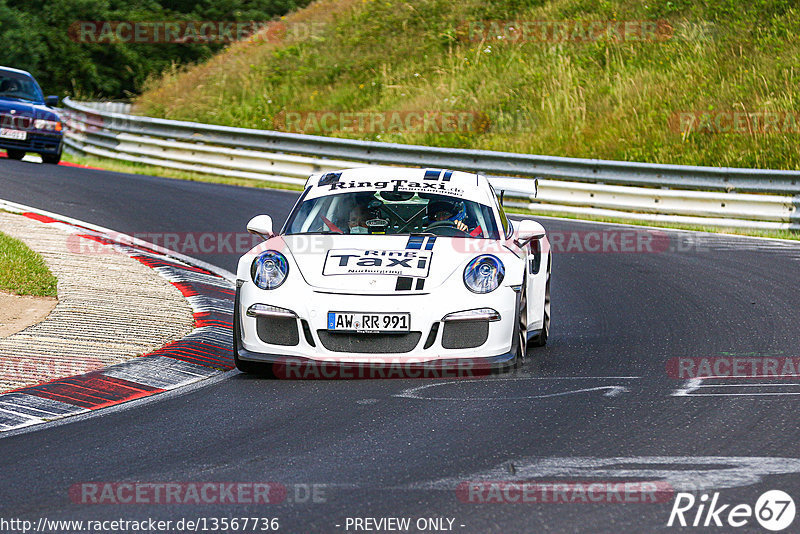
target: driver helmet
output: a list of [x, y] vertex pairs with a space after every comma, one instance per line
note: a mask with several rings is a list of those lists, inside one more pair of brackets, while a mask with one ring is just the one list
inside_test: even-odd
[[[430, 201], [427, 207], [427, 214], [429, 222], [434, 222], [438, 220], [446, 220], [454, 222], [459, 221], [463, 221], [466, 217], [466, 212], [463, 203], [443, 200]], [[437, 219], [443, 213], [447, 213], [446, 217]]]

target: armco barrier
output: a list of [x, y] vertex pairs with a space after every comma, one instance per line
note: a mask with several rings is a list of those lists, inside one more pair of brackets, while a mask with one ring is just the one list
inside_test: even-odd
[[495, 188], [514, 198], [505, 204], [555, 214], [583, 214], [618, 217], [643, 221], [658, 221], [728, 227], [800, 230], [800, 172], [649, 164], [643, 163], [595, 160], [373, 142], [183, 122], [130, 115], [128, 104], [76, 102], [68, 98], [63, 101], [67, 118], [67, 148], [73, 152], [194, 172], [302, 185], [310, 173], [367, 165], [399, 165], [448, 168], [487, 174]]

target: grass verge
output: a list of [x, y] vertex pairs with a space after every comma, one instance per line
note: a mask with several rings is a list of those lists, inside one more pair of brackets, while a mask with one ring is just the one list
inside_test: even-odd
[[584, 221], [652, 227], [722, 234], [726, 234], [788, 240], [800, 240], [800, 232], [789, 230], [773, 230], [751, 229], [721, 227], [657, 222], [659, 221], [640, 221], [632, 219], [586, 215], [581, 216], [569, 214], [555, 214], [551, 212], [505, 207], [505, 211], [510, 214], [518, 214]]
[[20, 295], [25, 295], [47, 297], [57, 297], [57, 280], [52, 274], [41, 256], [29, 248], [21, 241], [0, 232], [0, 290]]
[[253, 179], [208, 175], [200, 173], [176, 170], [167, 168], [103, 158], [81, 156], [73, 154], [64, 153], [63, 160], [78, 165], [90, 167], [96, 167], [115, 172], [162, 177], [192, 181], [258, 188], [279, 189], [298, 191], [303, 191], [302, 186], [284, 183]]

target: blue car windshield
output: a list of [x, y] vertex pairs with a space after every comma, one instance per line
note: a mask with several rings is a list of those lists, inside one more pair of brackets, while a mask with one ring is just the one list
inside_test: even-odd
[[500, 239], [495, 214], [491, 207], [472, 201], [440, 194], [414, 193], [386, 191], [360, 191], [358, 192], [333, 194], [305, 200], [291, 214], [285, 228], [285, 234], [313, 234], [320, 233], [398, 235], [422, 234], [483, 239]]
[[0, 70], [0, 98], [10, 98], [35, 102], [36, 103], [43, 103], [44, 99], [41, 90], [36, 82], [31, 78], [22, 74], [5, 71]]

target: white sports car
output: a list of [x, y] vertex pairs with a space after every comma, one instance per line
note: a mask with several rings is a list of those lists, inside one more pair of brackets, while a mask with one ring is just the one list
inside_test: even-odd
[[391, 361], [430, 365], [469, 360], [471, 364], [491, 368], [518, 366], [523, 362], [528, 345], [544, 346], [549, 333], [551, 254], [544, 227], [530, 219], [511, 224], [485, 176], [455, 171], [374, 166], [312, 175], [280, 233], [274, 233], [270, 216], [260, 215], [248, 222], [248, 230], [266, 239], [238, 262], [234, 323], [234, 357], [237, 368], [245, 372], [272, 372], [273, 365], [288, 358], [314, 364], [369, 365]]

